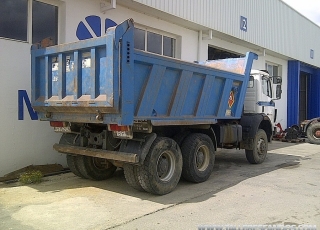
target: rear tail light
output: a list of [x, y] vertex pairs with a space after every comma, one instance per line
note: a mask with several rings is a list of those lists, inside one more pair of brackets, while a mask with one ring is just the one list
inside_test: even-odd
[[116, 124], [110, 124], [109, 126], [109, 130], [112, 131], [130, 131], [130, 126], [120, 126]]
[[116, 124], [110, 124], [109, 126], [108, 124], [109, 130], [110, 131], [112, 131], [113, 137], [123, 139], [131, 139], [133, 138], [133, 134], [131, 126], [120, 126]]
[[71, 131], [70, 123], [68, 122], [54, 121], [50, 121], [50, 126], [53, 127], [55, 132], [70, 133]]
[[56, 121], [50, 121], [50, 126], [53, 127], [68, 127], [69, 126], [68, 122]]

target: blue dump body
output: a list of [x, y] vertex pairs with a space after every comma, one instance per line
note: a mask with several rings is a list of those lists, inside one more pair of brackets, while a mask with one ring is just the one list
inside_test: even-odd
[[32, 105], [37, 112], [41, 120], [127, 125], [132, 125], [135, 120], [150, 120], [153, 125], [176, 125], [209, 124], [215, 123], [220, 119], [240, 119], [242, 112], [245, 95], [253, 60], [258, 58], [255, 53], [247, 53], [246, 58], [220, 60], [216, 62], [199, 64], [187, 62], [134, 49], [134, 28], [132, 20], [128, 20], [118, 26], [108, 30], [106, 35], [102, 37], [40, 49], [32, 49]]

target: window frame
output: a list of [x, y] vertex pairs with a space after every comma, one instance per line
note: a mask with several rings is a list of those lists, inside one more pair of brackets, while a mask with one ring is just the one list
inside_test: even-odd
[[[268, 72], [270, 76], [281, 76], [281, 70], [282, 66], [281, 65], [269, 62], [266, 62], [265, 64], [265, 68]], [[269, 68], [267, 67], [272, 66], [272, 73], [269, 72]], [[275, 75], [274, 70], [276, 66], [277, 70], [277, 72]]]
[[[56, 7], [56, 12], [54, 12], [58, 15], [55, 15], [55, 20], [54, 24], [56, 23], [55, 27], [56, 33], [55, 37], [53, 38], [57, 45], [58, 44], [59, 30], [59, 6], [45, 2], [46, 1], [34, 0], [31, 1], [34, 3], [36, 1], [36, 2], [51, 6]], [[36, 43], [41, 41], [33, 41], [35, 37], [34, 36], [34, 26], [35, 24], [33, 20], [34, 19], [33, 14], [33, 4], [32, 5], [32, 17], [31, 22], [32, 20], [31, 34], [31, 38], [30, 42], [32, 43]]]
[[[64, 36], [64, 27], [65, 29], [64, 23], [60, 23], [65, 20], [65, 16], [63, 12], [65, 11], [65, 3], [59, 2], [61, 1], [51, 0], [36, 0], [36, 1], [51, 5], [58, 7], [58, 16], [57, 21], [58, 19], [57, 32], [57, 44], [64, 42], [63, 38]], [[32, 6], [33, 0], [26, 0], [28, 1], [27, 6], [27, 40], [22, 40], [11, 38], [4, 37], [0, 37], [0, 39], [8, 40], [25, 43], [32, 44], [32, 17]]]
[[[276, 90], [275, 92], [273, 85], [274, 86], [273, 82], [270, 81], [272, 81], [272, 77], [275, 76], [282, 76], [282, 65], [274, 63], [267, 61], [265, 63], [265, 68], [268, 72], [270, 76], [271, 77], [269, 81], [270, 86], [267, 86], [271, 88], [275, 95]], [[272, 71], [272, 72], [269, 71], [271, 67]], [[273, 96], [274, 95], [271, 95], [271, 99]], [[276, 68], [276, 72], [275, 70]]]
[[[179, 37], [180, 36], [176, 35], [160, 30], [137, 24], [135, 24], [135, 29], [138, 29], [144, 31], [144, 49], [143, 51], [152, 53], [167, 57], [176, 58], [177, 58], [178, 54], [177, 49], [178, 45], [177, 45]], [[161, 35], [161, 54], [156, 53], [149, 51], [148, 50], [148, 32], [153, 33], [157, 35]], [[173, 51], [172, 49], [173, 56], [167, 56], [163, 54], [164, 52], [164, 37], [168, 37], [169, 38], [174, 39], [173, 46]]]
[[27, 7], [26, 12], [27, 13], [26, 20], [27, 18], [26, 29], [26, 40], [22, 40], [8, 37], [4, 37], [0, 36], [0, 39], [9, 40], [21, 42], [27, 43], [29, 38], [29, 23], [30, 9], [29, 11], [30, 7], [30, 0], [27, 0], [27, 5], [26, 3]]

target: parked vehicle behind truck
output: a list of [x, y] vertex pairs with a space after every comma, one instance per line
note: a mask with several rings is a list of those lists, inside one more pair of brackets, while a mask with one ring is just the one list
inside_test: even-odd
[[310, 120], [306, 120], [300, 123], [300, 131], [302, 134], [302, 135], [307, 137], [310, 143], [320, 145], [320, 117], [318, 117]]
[[38, 113], [40, 120], [49, 121], [56, 131], [63, 133], [60, 142], [54, 145], [54, 149], [67, 155], [67, 163], [72, 172], [79, 177], [96, 180], [102, 180], [111, 177], [118, 167], [123, 168], [127, 183], [135, 189], [161, 195], [173, 191], [181, 176], [189, 181], [197, 183], [206, 181], [212, 172], [217, 148], [238, 148], [245, 149], [246, 159], [253, 164], [260, 164], [266, 159], [268, 144], [272, 137], [272, 123], [265, 113], [243, 113], [243, 107], [253, 61], [258, 55], [249, 52], [244, 58], [220, 60], [210, 63], [210, 65], [191, 63], [134, 49], [134, 29], [133, 20], [129, 19], [116, 27], [108, 29], [106, 36], [87, 40], [40, 49], [32, 49], [32, 106]]

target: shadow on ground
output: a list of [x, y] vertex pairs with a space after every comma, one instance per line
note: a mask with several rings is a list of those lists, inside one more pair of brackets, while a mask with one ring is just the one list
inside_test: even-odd
[[[245, 156], [244, 150], [219, 150], [216, 154], [216, 159], [213, 173], [209, 179], [205, 183], [196, 184], [185, 181], [182, 178], [177, 187], [172, 193], [162, 196], [157, 196], [144, 192], [139, 192], [127, 185], [124, 177], [123, 170], [117, 170], [113, 177], [105, 181], [92, 181], [79, 178], [70, 173], [51, 177], [47, 177], [43, 183], [34, 185], [27, 185], [42, 193], [58, 193], [65, 190], [69, 190], [92, 187], [99, 189], [106, 192], [112, 192], [138, 198], [142, 200], [147, 200], [166, 205], [183, 203], [184, 202], [201, 202], [215, 196], [216, 193], [234, 186], [239, 183], [250, 178], [259, 176], [284, 167], [299, 167], [300, 161], [304, 159], [303, 157], [273, 153], [269, 153], [267, 158], [263, 164], [253, 165], [248, 163]], [[270, 150], [277, 151], [282, 148], [296, 145], [291, 143], [277, 143], [270, 145]], [[17, 186], [17, 182], [13, 184], [2, 184], [0, 187], [4, 187]]]

